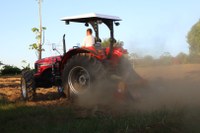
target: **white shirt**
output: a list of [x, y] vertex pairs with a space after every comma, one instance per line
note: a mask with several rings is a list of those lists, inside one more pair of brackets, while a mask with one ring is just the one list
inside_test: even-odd
[[89, 35], [85, 37], [83, 42], [82, 47], [89, 47], [94, 45], [95, 43], [95, 38], [91, 35]]

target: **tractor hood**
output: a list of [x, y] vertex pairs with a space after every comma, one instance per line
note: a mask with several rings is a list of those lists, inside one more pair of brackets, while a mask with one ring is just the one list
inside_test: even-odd
[[51, 56], [53, 57], [48, 57], [38, 60], [35, 62], [36, 64], [49, 65], [55, 63], [57, 61], [61, 61], [62, 56]]

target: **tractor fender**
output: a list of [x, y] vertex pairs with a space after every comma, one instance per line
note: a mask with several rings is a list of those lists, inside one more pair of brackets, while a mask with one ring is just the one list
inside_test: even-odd
[[63, 70], [66, 63], [71, 57], [77, 54], [84, 53], [91, 53], [91, 55], [96, 56], [97, 56], [97, 53], [93, 50], [91, 48], [91, 50], [88, 48], [75, 48], [77, 49], [72, 49], [65, 53], [63, 56], [61, 63], [61, 72]]

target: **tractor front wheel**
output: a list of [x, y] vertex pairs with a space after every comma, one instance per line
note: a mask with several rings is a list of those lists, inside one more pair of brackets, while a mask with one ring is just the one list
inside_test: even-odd
[[35, 94], [36, 87], [35, 89], [34, 74], [33, 76], [34, 72], [29, 70], [26, 70], [22, 72], [21, 83], [21, 95], [23, 100], [32, 100], [34, 98]]

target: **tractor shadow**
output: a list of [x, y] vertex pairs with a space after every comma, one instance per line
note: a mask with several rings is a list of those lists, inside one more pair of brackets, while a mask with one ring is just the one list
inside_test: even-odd
[[60, 95], [59, 97], [58, 93], [48, 92], [50, 93], [45, 94], [39, 93], [38, 92], [34, 98], [34, 101], [49, 101], [56, 100], [60, 99]]
[[42, 101], [51, 101], [58, 100], [62, 98], [56, 90], [52, 89], [42, 89], [44, 90], [40, 90], [36, 91], [36, 95], [34, 97], [33, 101], [37, 102]]

